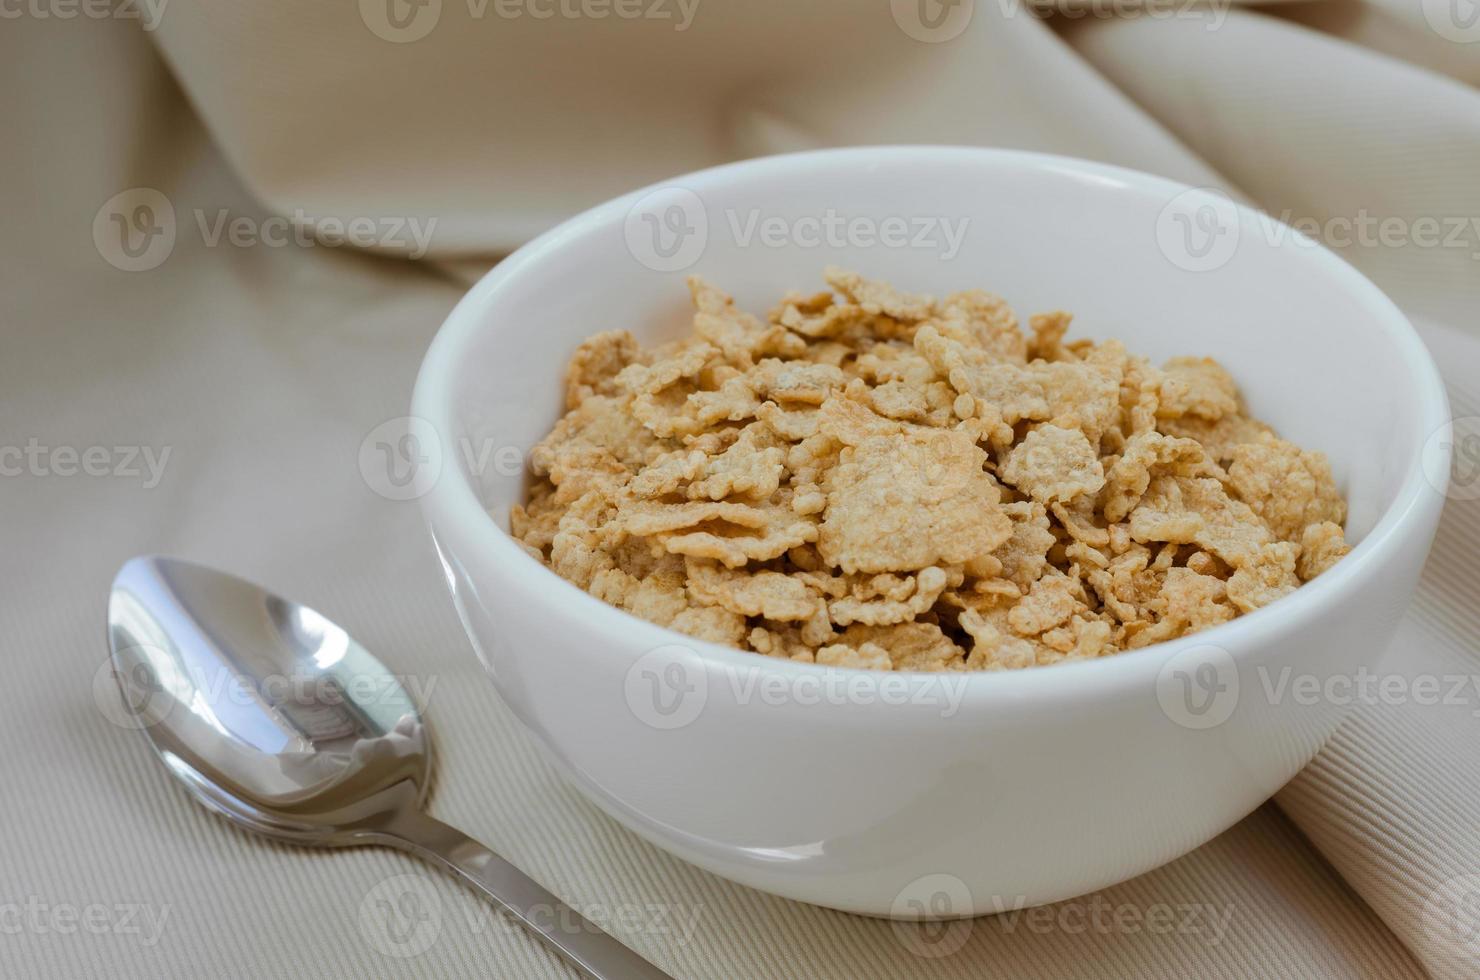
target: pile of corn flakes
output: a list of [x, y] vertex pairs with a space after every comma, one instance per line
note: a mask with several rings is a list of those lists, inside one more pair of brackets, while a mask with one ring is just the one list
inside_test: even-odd
[[1245, 413], [1234, 379], [1214, 360], [1178, 357], [1157, 368], [1116, 341], [1066, 340], [1069, 313], [1035, 314], [1026, 335], [1002, 298], [976, 289], [932, 300], [833, 267], [823, 273], [830, 291], [785, 296], [764, 321], [737, 308], [729, 296], [695, 277], [689, 283], [696, 309], [691, 337], [644, 351], [627, 331], [601, 332], [578, 347], [567, 370], [565, 415], [530, 455], [534, 479], [526, 504], [512, 509], [511, 530], [529, 553], [594, 596], [650, 621], [713, 642], [804, 662], [886, 670], [996, 670], [1099, 657], [1192, 633], [1269, 604], [1330, 567], [1348, 551], [1341, 527], [1346, 511], [1323, 455], [1294, 446]]

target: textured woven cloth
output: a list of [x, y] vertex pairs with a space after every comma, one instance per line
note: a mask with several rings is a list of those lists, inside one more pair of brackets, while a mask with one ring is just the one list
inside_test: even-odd
[[[341, 623], [426, 696], [441, 759], [432, 812], [476, 836], [678, 977], [1471, 977], [1480, 975], [1480, 426], [1480, 42], [1465, 3], [1387, 0], [1240, 8], [1080, 3], [1045, 19], [1014, 3], [725, 2], [324, 4], [287, 0], [95, 7], [43, 0], [6, 7], [0, 38], [0, 336], [3, 708], [6, 748], [0, 759], [0, 977], [563, 977], [570, 971], [463, 888], [395, 852], [290, 850], [242, 834], [192, 804], [118, 715], [103, 641], [106, 588], [119, 564], [135, 552], [166, 552], [225, 567], [309, 603]], [[774, 899], [693, 869], [621, 830], [553, 776], [492, 692], [460, 632], [414, 502], [386, 500], [359, 471], [361, 441], [404, 411], [422, 350], [471, 277], [533, 233], [606, 196], [691, 168], [766, 151], [866, 142], [945, 142], [1047, 149], [1224, 187], [1322, 235], [1409, 310], [1445, 372], [1458, 425], [1454, 489], [1421, 590], [1371, 688], [1354, 691], [1351, 719], [1305, 773], [1227, 833], [1159, 871], [1057, 907], [961, 922], [923, 940], [917, 930]], [[134, 222], [139, 187], [160, 194], [174, 214], [172, 239], [120, 251], [117, 223]], [[355, 246], [329, 247], [297, 232], [300, 223], [351, 233], [364, 218]]]

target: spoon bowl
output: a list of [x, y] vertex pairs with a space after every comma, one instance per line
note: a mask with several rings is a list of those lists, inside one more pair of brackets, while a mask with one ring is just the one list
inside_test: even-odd
[[361, 844], [405, 805], [421, 806], [431, 773], [430, 740], [418, 709], [397, 678], [343, 630], [310, 608], [283, 599], [229, 574], [174, 559], [146, 557], [128, 561], [116, 577], [109, 602], [109, 636], [114, 666], [129, 707], [165, 763], [203, 805], [255, 831], [294, 838], [297, 843], [327, 845]]
[[340, 627], [317, 612], [227, 573], [176, 559], [147, 555], [127, 561], [114, 580], [107, 609], [112, 665], [132, 727], [143, 730], [165, 764], [201, 804], [245, 828], [276, 839], [309, 846], [391, 845], [452, 870], [527, 927], [587, 977], [662, 980], [665, 974], [578, 915], [512, 865], [470, 837], [426, 814], [423, 809], [432, 774], [431, 740], [418, 707], [397, 678]]

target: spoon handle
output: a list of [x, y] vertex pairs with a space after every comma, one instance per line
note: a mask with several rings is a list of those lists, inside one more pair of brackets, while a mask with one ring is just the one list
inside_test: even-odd
[[404, 814], [383, 832], [389, 842], [452, 871], [486, 895], [500, 909], [514, 916], [585, 976], [597, 980], [675, 980], [575, 911], [503, 858], [459, 830], [418, 810]]

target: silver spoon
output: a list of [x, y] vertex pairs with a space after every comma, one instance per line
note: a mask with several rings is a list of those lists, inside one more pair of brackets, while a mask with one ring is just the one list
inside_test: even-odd
[[669, 976], [590, 923], [512, 865], [467, 835], [429, 816], [422, 809], [431, 774], [431, 745], [418, 709], [392, 674], [342, 629], [316, 612], [218, 570], [163, 557], [139, 557], [126, 562], [113, 583], [107, 614], [113, 669], [123, 691], [130, 724], [145, 731], [165, 764], [203, 805], [252, 831], [292, 843], [317, 846], [390, 845], [415, 854], [457, 874], [527, 926], [585, 976], [601, 980], [673, 980]]

